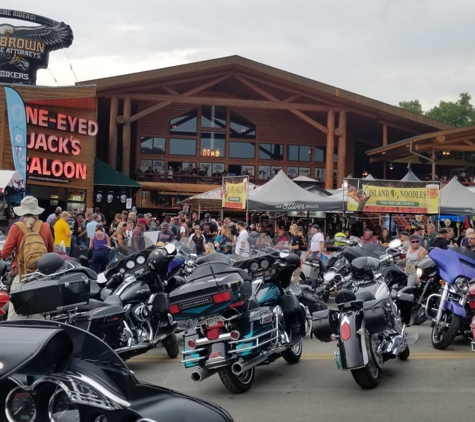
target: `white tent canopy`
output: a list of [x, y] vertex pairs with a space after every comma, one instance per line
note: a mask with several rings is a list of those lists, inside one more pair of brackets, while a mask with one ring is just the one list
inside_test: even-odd
[[18, 171], [2, 170], [0, 170], [0, 193], [4, 193], [3, 192], [7, 186], [12, 186], [15, 188], [20, 189], [22, 188], [21, 183], [23, 183], [23, 189], [24, 187], [24, 183], [23, 179], [21, 175]]
[[460, 183], [456, 176], [440, 190], [440, 212], [444, 214], [462, 215], [471, 214], [475, 214], [475, 193]]

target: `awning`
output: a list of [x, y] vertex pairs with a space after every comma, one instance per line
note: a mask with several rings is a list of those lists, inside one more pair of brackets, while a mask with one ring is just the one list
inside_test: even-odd
[[94, 186], [123, 187], [139, 188], [143, 187], [139, 183], [120, 172], [99, 159], [95, 157], [94, 172]]
[[3, 193], [7, 186], [11, 186], [15, 189], [19, 189], [24, 188], [24, 182], [20, 173], [16, 171], [6, 170], [0, 170], [0, 193]]

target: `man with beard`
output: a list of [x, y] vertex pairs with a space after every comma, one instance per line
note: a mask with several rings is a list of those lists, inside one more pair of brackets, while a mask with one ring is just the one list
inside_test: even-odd
[[208, 213], [206, 213], [203, 222], [201, 223], [201, 227], [203, 234], [205, 237], [206, 243], [212, 243], [214, 244], [215, 239], [217, 235], [218, 228], [216, 223], [215, 222], [211, 220], [211, 215]]

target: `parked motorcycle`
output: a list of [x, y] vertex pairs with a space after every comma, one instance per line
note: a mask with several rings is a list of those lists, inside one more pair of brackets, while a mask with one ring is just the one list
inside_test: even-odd
[[467, 293], [467, 299], [470, 307], [472, 311], [472, 319], [470, 327], [472, 332], [471, 339], [471, 349], [474, 353], [475, 351], [475, 281], [473, 278], [470, 283], [469, 291]]
[[6, 320], [7, 314], [7, 305], [9, 302], [9, 286], [3, 283], [7, 270], [7, 265], [4, 261], [0, 261], [0, 321]]
[[200, 382], [217, 373], [228, 390], [234, 393], [244, 393], [250, 389], [255, 376], [255, 368], [259, 365], [269, 364], [282, 356], [290, 364], [299, 362], [302, 352], [302, 340], [305, 334], [305, 316], [297, 299], [289, 290], [292, 274], [299, 266], [301, 260], [293, 253], [282, 258], [277, 251], [268, 254], [235, 262], [232, 266], [228, 256], [216, 253], [199, 259], [205, 259], [187, 279], [187, 283], [169, 294], [170, 312], [176, 320], [197, 318], [196, 326], [188, 330], [184, 335], [183, 362], [186, 368], [196, 368], [191, 377], [194, 382]]
[[441, 292], [432, 294], [427, 298], [426, 315], [432, 322], [432, 328], [431, 341], [434, 348], [441, 350], [446, 349], [453, 341], [457, 335], [469, 336], [470, 332], [470, 325], [472, 317], [472, 312], [467, 300], [467, 293], [469, 289], [469, 281], [475, 277], [475, 252], [460, 248], [450, 248], [446, 250], [434, 247], [429, 253], [430, 258], [437, 264], [438, 273], [435, 277], [439, 280], [442, 285]]
[[45, 254], [38, 262], [38, 271], [24, 277], [25, 284], [11, 292], [11, 301], [17, 313], [23, 315], [42, 314], [56, 321], [64, 322], [87, 330], [103, 339], [125, 360], [137, 355], [145, 353], [162, 342], [169, 356], [173, 358], [180, 354], [175, 334], [176, 323], [168, 312], [168, 302], [164, 283], [159, 274], [173, 259], [173, 244], [166, 248], [156, 248], [144, 238], [143, 249], [117, 260], [98, 278], [95, 272], [72, 261], [65, 261], [57, 254]]
[[[351, 371], [353, 377], [358, 385], [365, 389], [375, 388], [379, 384], [383, 363], [398, 356], [402, 360], [406, 360], [410, 355], [409, 346], [417, 341], [417, 334], [408, 335], [405, 331], [406, 326], [411, 324], [413, 318], [414, 300], [413, 295], [401, 292], [395, 292], [393, 297], [380, 271], [381, 263], [376, 257], [360, 257], [352, 260], [351, 265], [351, 274], [346, 281], [347, 288], [342, 289], [336, 294], [335, 301], [338, 306], [338, 311], [326, 310], [313, 313], [313, 333], [320, 340], [326, 342], [337, 340], [339, 349], [334, 354], [338, 369]], [[380, 261], [389, 261], [392, 257], [388, 255]], [[391, 244], [392, 249], [397, 247], [397, 240]]]
[[209, 402], [167, 389], [138, 381], [120, 358], [108, 345], [92, 334], [78, 328], [52, 321], [20, 320], [0, 323], [0, 360], [2, 367], [0, 374], [0, 421], [11, 422], [75, 422], [84, 421], [107, 422], [152, 422], [165, 420], [172, 422], [232, 422], [232, 417], [223, 409]]

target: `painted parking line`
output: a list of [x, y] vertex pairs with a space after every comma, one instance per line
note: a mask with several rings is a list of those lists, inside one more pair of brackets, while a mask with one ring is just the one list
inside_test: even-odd
[[[444, 352], [440, 353], [419, 353], [411, 354], [409, 360], [460, 360], [475, 359], [475, 353], [472, 352], [468, 353], [464, 352], [460, 353], [454, 352]], [[180, 362], [181, 359], [177, 358], [173, 359], [165, 356], [146, 356], [142, 357], [137, 357], [129, 360], [130, 363], [162, 362], [171, 362], [173, 363]], [[300, 360], [334, 360], [333, 354], [303, 354]]]

